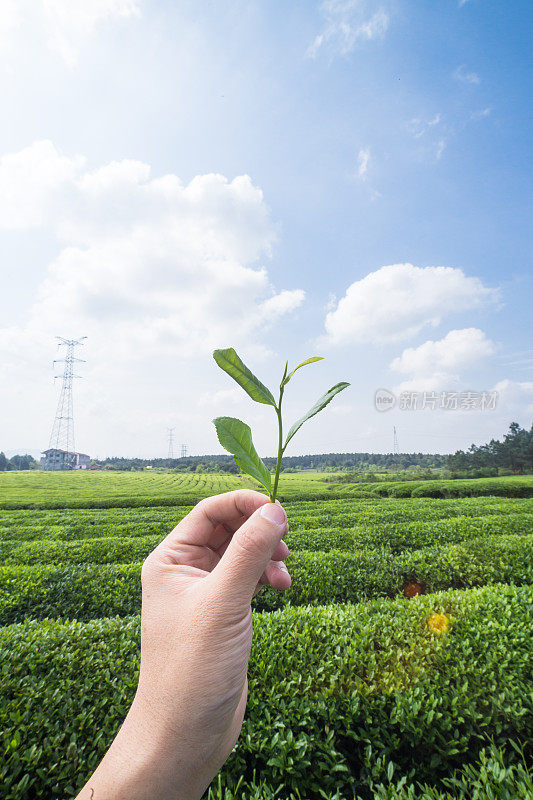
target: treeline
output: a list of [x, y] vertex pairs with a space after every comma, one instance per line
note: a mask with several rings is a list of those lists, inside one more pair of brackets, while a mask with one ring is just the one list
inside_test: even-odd
[[513, 474], [521, 474], [533, 472], [533, 426], [528, 430], [521, 428], [518, 423], [512, 422], [508, 432], [501, 441], [493, 439], [489, 443], [479, 446], [473, 444], [466, 452], [459, 450], [455, 454], [448, 456], [446, 465], [449, 470], [455, 473], [466, 473], [492, 471], [496, 474], [507, 471]]
[[[328, 472], [342, 472], [351, 481], [362, 477], [366, 473], [375, 480], [374, 472], [410, 472], [400, 477], [433, 477], [431, 470], [446, 470], [448, 477], [489, 477], [501, 474], [521, 474], [533, 472], [533, 427], [528, 431], [513, 421], [502, 441], [493, 439], [489, 443], [479, 446], [473, 444], [466, 452], [461, 450], [452, 455], [413, 453], [326, 453], [284, 457], [282, 461], [282, 470], [286, 472], [313, 470]], [[226, 455], [208, 455], [171, 459], [109, 458], [99, 463], [106, 469], [117, 470], [145, 469], [149, 467], [187, 472], [204, 472], [238, 474], [239, 470], [232, 456]], [[264, 462], [271, 469], [275, 469], [275, 457], [265, 457]], [[426, 476], [420, 474], [424, 471], [428, 472]]]
[[[449, 473], [448, 477], [489, 477], [501, 474], [521, 474], [533, 472], [533, 426], [528, 430], [513, 422], [503, 440], [493, 440], [481, 446], [472, 445], [467, 451], [460, 450], [452, 455], [413, 453], [339, 453], [313, 454], [284, 457], [282, 461], [282, 471], [289, 472], [312, 470], [331, 472], [353, 473], [346, 479], [357, 480], [363, 472], [371, 475], [375, 472], [404, 472], [409, 470], [411, 474], [400, 477], [422, 477], [421, 472], [428, 470], [427, 477], [435, 477], [428, 471], [445, 469]], [[146, 459], [114, 457], [99, 461], [99, 466], [109, 470], [141, 470], [150, 467], [158, 469], [170, 469], [182, 472], [201, 472], [238, 474], [240, 471], [231, 455], [205, 455], [171, 459], [167, 458]], [[4, 453], [0, 451], [0, 471], [39, 469], [39, 463], [29, 454], [12, 456], [9, 460]], [[271, 469], [275, 468], [276, 459], [267, 457], [263, 461]]]
[[[415, 467], [425, 469], [444, 467], [446, 462], [446, 455], [417, 453], [407, 454], [353, 453], [330, 453], [285, 457], [282, 461], [282, 469], [286, 472], [306, 470], [331, 471], [357, 470], [363, 471], [371, 468], [381, 470], [401, 470]], [[188, 472], [217, 472], [238, 474], [239, 470], [232, 456], [226, 455], [209, 455], [205, 456], [191, 456], [174, 459], [163, 458], [159, 459], [145, 459], [109, 458], [99, 462], [104, 468], [119, 470], [144, 469], [148, 466]], [[271, 469], [275, 468], [276, 461], [275, 457], [267, 457], [262, 460]]]
[[39, 469], [39, 464], [30, 454], [20, 455], [15, 455], [9, 459], [6, 456], [4, 452], [0, 452], [0, 471], [21, 470]]

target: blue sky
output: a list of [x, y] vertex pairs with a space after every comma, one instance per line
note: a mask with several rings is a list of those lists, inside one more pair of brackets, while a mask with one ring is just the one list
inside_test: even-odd
[[[234, 414], [259, 427], [257, 449], [268, 455], [275, 449], [268, 412], [237, 395], [209, 358], [209, 348], [234, 344], [266, 382], [275, 383], [280, 363], [320, 352], [328, 359], [303, 373], [288, 402], [288, 413], [297, 415], [333, 382], [347, 378], [353, 387], [294, 441], [293, 452], [392, 449], [392, 425], [398, 428], [401, 449], [445, 452], [503, 434], [512, 419], [531, 424], [533, 351], [530, 337], [531, 257], [527, 224], [531, 217], [531, 4], [477, 1], [337, 0], [326, 2], [157, 2], [153, 0], [56, 1], [49, 5], [21, 0], [0, 10], [0, 88], [6, 124], [0, 131], [0, 246], [6, 299], [0, 331], [7, 425], [0, 447], [37, 450], [47, 444], [58, 386], [52, 383], [53, 335], [88, 335], [83, 380], [76, 388], [78, 446], [94, 455], [165, 453], [165, 428], [172, 424], [193, 453], [220, 451], [209, 420], [217, 414]], [[380, 386], [395, 391], [499, 391], [494, 411], [375, 411], [373, 394]]]

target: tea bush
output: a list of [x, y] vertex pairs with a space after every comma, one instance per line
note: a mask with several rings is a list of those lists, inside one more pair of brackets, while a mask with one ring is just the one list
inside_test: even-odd
[[364, 598], [393, 597], [403, 592], [409, 584], [417, 584], [423, 593], [445, 589], [481, 586], [496, 583], [529, 584], [533, 582], [533, 535], [516, 537], [494, 536], [472, 541], [465, 545], [428, 548], [396, 555], [385, 549], [366, 550], [348, 554], [333, 550], [326, 554], [299, 552], [286, 560], [294, 582], [290, 589], [281, 593], [266, 587], [254, 600], [258, 609], [271, 610], [287, 605], [299, 605], [356, 602]]
[[[530, 632], [532, 556], [533, 478], [456, 481], [414, 481], [367, 484], [326, 484], [319, 473], [282, 475], [281, 495], [290, 518], [288, 565], [295, 581], [285, 595], [266, 589], [254, 600], [254, 641], [250, 673], [250, 698], [244, 728], [236, 750], [209, 792], [209, 800], [472, 800], [533, 800], [530, 775], [510, 743], [531, 746], [531, 695], [527, 693], [532, 651]], [[0, 623], [33, 620], [0, 629], [0, 783], [5, 800], [54, 800], [74, 796], [111, 741], [132, 700], [139, 654], [138, 619], [127, 616], [140, 608], [140, 562], [202, 496], [251, 484], [242, 476], [148, 473], [0, 473], [0, 505], [13, 507], [0, 513]], [[424, 593], [408, 601], [403, 591]]]
[[[532, 646], [530, 632], [533, 591], [530, 587], [496, 587], [433, 594], [411, 600], [382, 600], [346, 607], [290, 608], [267, 614], [255, 614], [247, 716], [236, 748], [221, 772], [221, 783], [231, 792], [241, 782], [250, 785], [258, 775], [280, 797], [299, 796], [312, 800], [327, 797], [372, 797], [371, 785], [389, 784], [387, 773], [393, 761], [398, 774], [435, 787], [454, 770], [478, 762], [481, 748], [493, 740], [496, 747], [507, 748], [509, 740], [526, 744], [532, 728], [530, 681]], [[96, 766], [114, 736], [133, 698], [139, 663], [139, 620], [114, 618], [87, 623], [31, 622], [0, 629], [0, 724], [3, 758], [0, 769], [4, 800], [54, 800], [73, 796]], [[436, 612], [442, 614], [448, 625], [441, 633], [433, 632], [428, 622]], [[520, 773], [515, 774], [517, 786], [525, 783]], [[473, 787], [474, 775], [466, 778]]]
[[495, 514], [478, 517], [469, 516], [465, 517], [460, 516], [432, 521], [419, 521], [408, 523], [385, 523], [371, 527], [357, 526], [350, 531], [350, 535], [353, 547], [385, 546], [396, 552], [408, 549], [416, 549], [431, 546], [465, 542], [482, 537], [500, 534], [513, 535], [521, 535], [533, 533], [533, 514], [510, 514], [506, 516]]
[[[516, 513], [508, 515], [496, 514], [478, 517], [468, 516], [451, 517], [432, 521], [367, 523], [350, 528], [334, 527], [303, 527], [303, 519], [290, 517], [291, 529], [285, 538], [292, 551], [305, 550], [319, 552], [334, 550], [352, 551], [356, 549], [386, 547], [395, 552], [440, 544], [457, 543], [495, 534], [522, 535], [533, 531], [533, 514]], [[7, 564], [130, 563], [143, 560], [176, 523], [178, 519], [165, 517], [165, 521], [156, 524], [152, 521], [139, 522], [146, 530], [159, 532], [141, 536], [129, 536], [133, 525], [126, 529], [121, 525], [98, 526], [98, 531], [104, 530], [107, 535], [100, 538], [28, 540], [24, 539], [0, 539], [0, 563]], [[83, 529], [69, 528], [75, 533], [83, 533]], [[91, 533], [96, 529], [90, 526]]]
[[[387, 783], [370, 784], [373, 800], [533, 800], [533, 776], [523, 755], [522, 749], [511, 741], [506, 751], [493, 745], [480, 751], [479, 761], [458, 770], [450, 777], [441, 780], [442, 788], [425, 783], [410, 783], [404, 775], [396, 781], [394, 777], [396, 771], [394, 762], [386, 762]], [[206, 800], [279, 800], [279, 787], [273, 787], [263, 780], [246, 784], [241, 781], [232, 789], [227, 789], [220, 775], [209, 789]], [[297, 790], [283, 795], [284, 800], [305, 800], [304, 796]], [[324, 793], [320, 796], [325, 800], [348, 800], [337, 792], [333, 793]], [[515, 761], [513, 750], [519, 754], [521, 760]], [[354, 800], [365, 800], [360, 795]]]
[[134, 563], [144, 560], [162, 539], [165, 534], [122, 538], [118, 536], [83, 540], [66, 541], [62, 540], [25, 541], [7, 540], [0, 542], [0, 562], [6, 565], [24, 564], [29, 565], [60, 564], [83, 564]]
[[515, 497], [533, 497], [533, 482], [530, 475], [519, 478], [485, 478], [458, 480], [430, 480], [418, 482], [414, 481], [378, 484], [373, 486], [372, 493], [379, 496], [412, 497], [452, 498], [481, 496], [485, 495]]
[[[397, 555], [383, 548], [349, 553], [331, 551], [327, 553], [295, 552], [286, 560], [293, 579], [292, 588], [282, 593], [267, 587], [254, 599], [255, 609], [273, 610], [286, 605], [316, 605], [330, 603], [356, 602], [362, 599], [398, 595], [411, 583], [418, 583], [424, 592], [497, 583], [533, 583], [533, 534], [528, 536], [494, 536], [472, 541], [464, 545], [429, 548]], [[141, 563], [134, 564], [11, 566], [0, 567], [0, 623], [5, 625], [26, 619], [63, 618], [88, 620], [103, 616], [126, 616], [139, 611], [141, 598], [140, 575]]]
[[[366, 536], [366, 529], [373, 529], [378, 536], [387, 525], [392, 532], [395, 526], [401, 526], [408, 531], [422, 529], [430, 523], [442, 521], [443, 528], [469, 526], [469, 519], [475, 517], [479, 522], [472, 521], [468, 535], [481, 522], [480, 517], [495, 517], [487, 524], [498, 525], [498, 516], [502, 525], [520, 525], [515, 517], [520, 514], [530, 514], [523, 522], [528, 526], [533, 518], [533, 501], [527, 499], [487, 498], [465, 498], [452, 500], [412, 499], [400, 501], [388, 499], [376, 500], [331, 500], [322, 502], [285, 502], [291, 528], [290, 536], [309, 534], [309, 540], [316, 543], [312, 547], [308, 544], [299, 549], [321, 549], [340, 546], [334, 540], [336, 533], [356, 528]], [[192, 507], [187, 505], [168, 507], [141, 507], [133, 509], [80, 509], [0, 511], [0, 558], [13, 547], [15, 541], [76, 540], [99, 538], [118, 538], [154, 535], [165, 536]], [[367, 536], [365, 543], [371, 541]]]
[[[0, 509], [129, 508], [193, 504], [203, 497], [238, 488], [256, 488], [255, 482], [242, 475], [225, 475], [161, 472], [85, 472], [57, 473], [37, 471], [33, 472], [0, 472]], [[533, 478], [529, 476], [458, 480], [398, 481], [379, 482], [375, 484], [354, 483], [350, 484], [325, 482], [324, 477], [331, 478], [331, 474], [312, 473], [282, 474], [280, 481], [280, 501], [298, 500], [325, 501], [330, 499], [385, 496], [398, 497], [465, 497], [474, 496], [533, 497]]]
[[88, 539], [92, 538], [133, 536], [160, 533], [165, 536], [191, 509], [191, 505], [168, 507], [153, 507], [98, 509], [18, 510], [0, 512], [0, 540], [17, 540], [22, 541]]

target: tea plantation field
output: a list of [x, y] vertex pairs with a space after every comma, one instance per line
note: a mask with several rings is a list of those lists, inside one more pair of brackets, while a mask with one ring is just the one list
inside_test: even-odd
[[[177, 473], [158, 471], [130, 472], [77, 472], [55, 473], [37, 471], [33, 472], [0, 472], [0, 509], [19, 508], [81, 508], [173, 506], [186, 503], [193, 504], [203, 497], [241, 487], [257, 488], [256, 484], [245, 475], [213, 475], [202, 473]], [[280, 498], [287, 500], [309, 500], [363, 497], [459, 497], [480, 496], [533, 497], [533, 480], [530, 476], [467, 480], [382, 481], [372, 484], [331, 482], [332, 474], [310, 473], [282, 474], [280, 480]]]
[[[320, 473], [283, 475], [281, 493], [290, 521], [288, 565], [294, 582], [284, 595], [266, 589], [256, 597], [249, 703], [243, 731], [233, 754], [209, 790], [209, 800], [320, 800], [516, 800], [533, 800], [532, 736], [533, 481], [531, 477], [460, 481], [419, 481], [360, 484], [325, 483]], [[166, 473], [11, 473], [0, 473], [0, 780], [4, 800], [57, 800], [75, 796], [108, 747], [132, 699], [139, 665], [140, 567], [147, 554], [201, 497], [252, 484], [242, 476]]]

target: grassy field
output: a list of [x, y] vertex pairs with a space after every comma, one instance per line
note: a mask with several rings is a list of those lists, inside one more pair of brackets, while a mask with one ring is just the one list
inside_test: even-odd
[[[244, 730], [236, 749], [209, 791], [209, 800], [304, 800], [418, 800], [510, 800], [533, 797], [530, 765], [532, 733], [531, 677], [532, 659], [531, 624], [533, 572], [533, 481], [532, 477], [465, 481], [415, 481], [365, 485], [325, 483], [320, 473], [283, 475], [281, 492], [290, 522], [288, 562], [294, 586], [283, 596], [266, 589], [255, 600], [254, 646], [250, 666], [250, 698]], [[73, 798], [110, 743], [133, 695], [139, 660], [140, 567], [144, 558], [200, 497], [252, 484], [240, 476], [166, 473], [0, 473], [0, 726], [3, 754], [0, 764], [0, 783], [4, 800]]]

